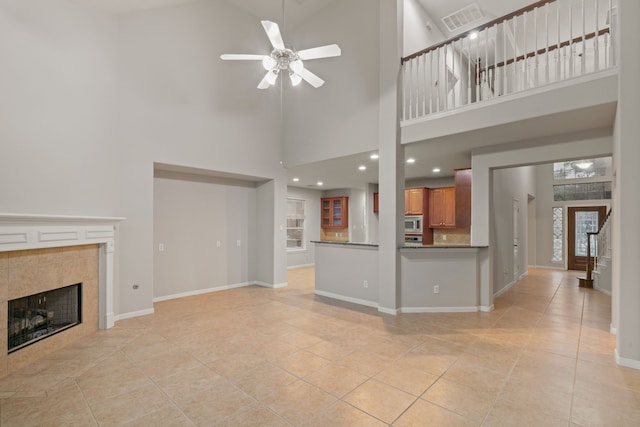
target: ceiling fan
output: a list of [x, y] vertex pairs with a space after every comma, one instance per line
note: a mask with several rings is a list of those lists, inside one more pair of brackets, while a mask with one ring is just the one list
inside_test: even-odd
[[337, 44], [333, 44], [319, 47], [296, 51], [285, 47], [278, 24], [274, 22], [263, 20], [261, 22], [272, 45], [273, 49], [269, 55], [249, 54], [225, 54], [221, 55], [221, 59], [226, 60], [250, 60], [261, 61], [267, 73], [257, 86], [258, 89], [265, 89], [275, 84], [280, 73], [288, 72], [292, 85], [297, 86], [303, 79], [311, 85], [316, 88], [320, 87], [325, 83], [322, 79], [307, 69], [304, 65], [303, 61], [322, 58], [340, 56], [342, 51]]

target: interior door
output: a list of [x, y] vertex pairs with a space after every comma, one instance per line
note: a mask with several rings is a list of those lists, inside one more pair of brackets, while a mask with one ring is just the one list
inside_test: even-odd
[[[568, 207], [568, 269], [585, 271], [587, 264], [587, 249], [588, 241], [587, 232], [597, 232], [599, 224], [606, 214], [606, 206], [593, 206], [589, 207]], [[591, 245], [591, 255], [595, 257], [596, 251], [595, 245]]]

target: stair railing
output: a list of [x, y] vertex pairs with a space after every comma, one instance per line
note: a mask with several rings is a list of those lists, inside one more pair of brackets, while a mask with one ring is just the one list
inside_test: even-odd
[[[610, 244], [611, 222], [610, 220], [611, 208], [603, 219], [599, 223], [597, 232], [587, 232], [587, 251], [586, 278], [579, 277], [579, 286], [582, 287], [593, 288], [593, 282], [592, 273], [598, 269], [598, 262], [606, 255], [610, 255], [611, 248]], [[594, 242], [596, 255], [592, 258], [592, 242]]]
[[432, 114], [495, 98], [615, 67], [616, 63], [614, 37], [615, 32], [616, 0], [542, 0], [448, 40], [417, 52], [402, 59], [403, 105], [401, 118], [403, 122], [422, 118]]

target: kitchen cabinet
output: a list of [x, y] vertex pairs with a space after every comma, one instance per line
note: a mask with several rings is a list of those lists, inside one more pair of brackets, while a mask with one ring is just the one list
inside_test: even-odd
[[405, 215], [425, 215], [425, 199], [426, 201], [425, 193], [427, 189], [423, 187], [419, 188], [409, 188], [405, 189]]
[[438, 188], [430, 189], [429, 218], [429, 228], [452, 228], [456, 227], [456, 187], [444, 187], [442, 188]]
[[457, 228], [470, 228], [471, 222], [471, 195], [472, 169], [458, 169], [454, 171], [455, 175], [455, 222]]
[[348, 228], [348, 197], [332, 197], [330, 198], [321, 198], [321, 229], [343, 229]]

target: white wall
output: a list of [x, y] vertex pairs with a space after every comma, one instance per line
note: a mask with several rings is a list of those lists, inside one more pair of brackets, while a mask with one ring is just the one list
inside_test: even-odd
[[3, 0], [0, 4], [0, 115], [0, 139], [2, 145], [0, 162], [0, 212], [38, 214], [116, 216], [121, 214], [119, 207], [119, 169], [115, 123], [117, 76], [117, 21], [113, 18], [86, 11], [60, 0]]
[[436, 25], [431, 17], [417, 0], [404, 0], [404, 33], [403, 56], [408, 56], [423, 49], [444, 41], [446, 38]]
[[298, 187], [287, 187], [287, 197], [305, 200], [305, 228], [304, 232], [305, 242], [305, 249], [302, 251], [287, 251], [287, 266], [291, 267], [315, 264], [315, 244], [309, 242], [312, 240], [320, 241], [320, 204], [321, 192], [313, 189], [306, 189]]
[[[223, 180], [210, 177], [157, 171], [154, 181], [154, 298], [164, 297], [246, 283], [256, 280], [256, 191], [254, 182]], [[164, 244], [164, 251], [159, 250], [159, 244]]]
[[341, 0], [333, 2], [313, 16], [312, 20], [302, 23], [288, 31], [290, 43], [297, 48], [304, 48], [339, 42], [342, 52], [340, 57], [307, 61], [305, 66], [327, 82], [321, 88], [315, 89], [304, 82], [291, 91], [287, 80], [284, 93], [285, 105], [285, 164], [292, 166], [378, 149], [378, 108], [380, 100], [379, 75], [379, 1], [363, 0]]
[[[119, 313], [127, 313], [150, 309], [153, 292], [153, 162], [253, 176], [258, 180], [277, 179], [258, 188], [259, 226], [256, 230], [260, 255], [258, 261], [258, 279], [267, 283], [283, 282], [286, 270], [284, 220], [286, 189], [282, 176], [279, 122], [279, 90], [255, 90], [264, 71], [244, 63], [232, 63], [219, 60], [220, 53], [246, 50], [265, 44], [264, 32], [255, 19], [226, 2], [210, 1], [157, 9], [123, 16], [120, 21], [120, 132], [122, 169], [122, 215], [128, 218], [122, 226], [121, 240], [123, 265]], [[132, 290], [131, 283], [139, 283], [139, 290]], [[229, 34], [243, 34], [243, 37], [230, 37]], [[276, 196], [282, 199], [274, 204]]]
[[[491, 230], [491, 245], [493, 249], [493, 292], [497, 293], [516, 281], [527, 272], [528, 250], [528, 213], [527, 204], [529, 195], [536, 196], [535, 179], [535, 169], [531, 166], [496, 170], [493, 171], [492, 209]], [[519, 205], [519, 212], [517, 221], [519, 245], [518, 258], [514, 259], [513, 243], [514, 239], [514, 200]], [[517, 263], [517, 278], [514, 273]]]

